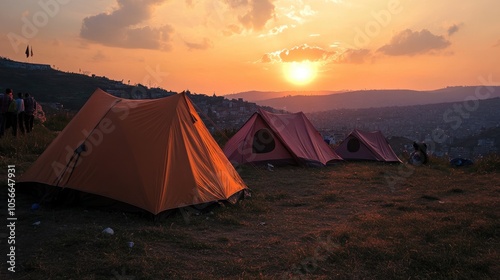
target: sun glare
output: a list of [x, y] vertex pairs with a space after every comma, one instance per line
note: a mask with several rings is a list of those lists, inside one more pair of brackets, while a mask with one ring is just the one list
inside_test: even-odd
[[284, 74], [286, 79], [292, 83], [299, 85], [304, 85], [310, 83], [316, 76], [316, 66], [312, 63], [308, 61], [301, 62], [296, 62], [288, 63], [284, 64]]

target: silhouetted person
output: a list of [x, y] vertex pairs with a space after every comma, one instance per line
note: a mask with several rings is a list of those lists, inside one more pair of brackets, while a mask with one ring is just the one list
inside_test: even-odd
[[12, 94], [12, 90], [8, 87], [5, 92], [5, 94], [0, 95], [0, 137], [3, 136], [6, 128], [7, 122], [7, 112], [11, 99]]
[[8, 94], [9, 104], [7, 108], [7, 112], [6, 114], [7, 118], [6, 129], [12, 127], [12, 130], [13, 136], [17, 136], [17, 104], [13, 97], [12, 89], [11, 91], [5, 94]]
[[23, 98], [23, 94], [19, 92], [18, 94], [18, 98], [15, 100], [17, 109], [17, 122], [18, 126], [17, 126], [22, 134], [26, 133], [25, 132], [25, 106]]
[[419, 166], [420, 165], [428, 163], [427, 147], [426, 143], [420, 143], [414, 142], [413, 144], [414, 150], [410, 155], [409, 162], [410, 164]]
[[24, 116], [26, 132], [30, 133], [31, 132], [33, 128], [34, 118], [34, 113], [36, 110], [36, 103], [35, 99], [28, 93], [25, 93], [24, 103], [25, 109], [25, 116]]

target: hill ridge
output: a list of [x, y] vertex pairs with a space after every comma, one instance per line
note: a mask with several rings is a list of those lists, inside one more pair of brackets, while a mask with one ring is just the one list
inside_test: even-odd
[[[252, 99], [246, 101], [256, 102], [259, 106], [267, 106], [292, 112], [314, 112], [325, 111], [335, 109], [354, 109], [383, 107], [402, 106], [422, 105], [455, 102], [465, 102], [475, 100], [480, 100], [500, 97], [500, 86], [480, 86], [456, 86], [427, 91], [404, 89], [388, 89], [358, 90], [319, 95], [303, 95], [285, 96], [267, 99], [256, 100]], [[260, 92], [258, 96], [262, 96], [266, 92]]]

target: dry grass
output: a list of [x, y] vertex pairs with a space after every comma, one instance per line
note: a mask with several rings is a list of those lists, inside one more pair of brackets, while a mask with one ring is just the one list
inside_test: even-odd
[[[19, 195], [17, 202], [18, 226], [16, 230], [17, 257], [15, 279], [495, 279], [500, 273], [500, 253], [499, 236], [500, 174], [497, 162], [490, 159], [485, 167], [454, 169], [440, 163], [416, 168], [399, 165], [368, 163], [350, 163], [316, 169], [293, 167], [275, 168], [273, 172], [249, 167], [238, 170], [252, 191], [252, 197], [233, 206], [217, 207], [206, 213], [183, 211], [168, 218], [155, 221], [137, 214], [102, 211], [78, 207], [70, 208], [42, 208], [36, 211], [29, 211], [34, 199]], [[112, 227], [116, 233], [112, 236], [101, 233], [105, 227]], [[6, 192], [2, 191], [1, 200], [6, 201]], [[2, 203], [0, 210], [6, 212], [6, 203]], [[126, 244], [131, 240], [136, 244], [131, 248]], [[31, 224], [36, 221], [42, 221], [38, 227]]]

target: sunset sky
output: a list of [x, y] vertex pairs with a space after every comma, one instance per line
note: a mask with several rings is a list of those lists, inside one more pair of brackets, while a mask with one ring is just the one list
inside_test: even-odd
[[[400, 88], [424, 90], [456, 85], [477, 85], [486, 80], [491, 84], [500, 84], [500, 0], [461, 1], [451, 0], [430, 1], [390, 0], [320, 0], [312, 1], [290, 0], [78, 0], [43, 0], [33, 1], [1, 0], [0, 7], [2, 44], [0, 44], [0, 55], [14, 60], [54, 65], [58, 70], [104, 76], [111, 79], [154, 87], [158, 86], [169, 90], [221, 95], [251, 90], [270, 91], [342, 90]], [[33, 56], [26, 59], [25, 50], [28, 44], [33, 47]]]

